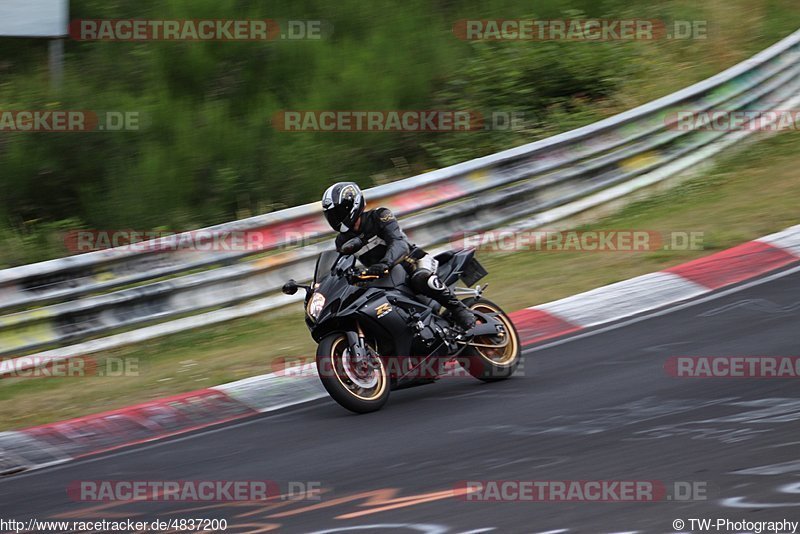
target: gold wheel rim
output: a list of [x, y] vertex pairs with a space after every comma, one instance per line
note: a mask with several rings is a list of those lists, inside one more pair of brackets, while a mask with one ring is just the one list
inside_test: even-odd
[[[347, 375], [344, 371], [342, 357], [343, 353], [346, 348], [346, 336], [339, 336], [334, 341], [332, 346], [330, 355], [333, 374], [346, 391], [358, 399], [366, 401], [373, 401], [379, 398], [383, 393], [387, 385], [386, 374], [385, 368], [382, 360], [378, 358], [379, 367], [378, 380], [377, 385], [372, 388], [363, 388], [354, 383]], [[365, 391], [373, 391], [372, 395], [366, 395], [362, 393]]]
[[[496, 318], [502, 323], [505, 329], [507, 338], [507, 342], [503, 347], [499, 347], [495, 349], [488, 348], [484, 345], [490, 345], [497, 342], [497, 336], [482, 336], [475, 338], [475, 342], [485, 346], [479, 347], [475, 346], [474, 349], [479, 355], [490, 362], [494, 365], [504, 366], [508, 366], [512, 364], [516, 358], [518, 353], [518, 342], [515, 334], [513, 325], [510, 320], [501, 310], [485, 302], [478, 301], [470, 306], [471, 310], [487, 314], [494, 314]], [[480, 323], [481, 321], [480, 317], [476, 316], [476, 320]]]

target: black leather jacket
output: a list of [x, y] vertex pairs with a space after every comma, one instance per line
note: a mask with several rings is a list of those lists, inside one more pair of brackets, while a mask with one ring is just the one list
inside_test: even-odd
[[361, 241], [362, 247], [371, 246], [369, 250], [359, 255], [359, 260], [367, 266], [377, 263], [384, 263], [390, 266], [396, 265], [408, 256], [413, 247], [409, 242], [407, 237], [401, 229], [395, 217], [389, 209], [381, 207], [376, 209], [364, 212], [361, 216], [359, 229], [340, 233], [336, 238], [336, 249], [340, 251], [342, 245], [351, 239], [358, 237]]

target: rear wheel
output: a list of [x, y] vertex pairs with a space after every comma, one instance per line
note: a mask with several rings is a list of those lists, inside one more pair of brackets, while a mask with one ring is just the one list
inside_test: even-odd
[[378, 410], [387, 402], [390, 389], [389, 379], [383, 361], [372, 348], [368, 348], [370, 355], [369, 361], [357, 362], [350, 351], [346, 335], [340, 332], [331, 334], [322, 339], [318, 346], [316, 360], [318, 372], [323, 385], [332, 398], [345, 408], [357, 413], [366, 413]]
[[[467, 370], [474, 377], [488, 382], [506, 379], [512, 375], [518, 366], [521, 356], [521, 347], [518, 334], [511, 320], [499, 306], [491, 301], [483, 298], [468, 298], [463, 303], [470, 309], [495, 319], [503, 325], [503, 333], [491, 336], [482, 336], [473, 338], [463, 354], [466, 358]], [[476, 313], [476, 320], [479, 325], [487, 321]]]

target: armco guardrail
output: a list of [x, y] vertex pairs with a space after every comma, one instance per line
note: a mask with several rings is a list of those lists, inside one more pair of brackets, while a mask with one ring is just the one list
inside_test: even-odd
[[[800, 30], [756, 56], [703, 82], [635, 109], [582, 128], [510, 150], [369, 190], [371, 205], [387, 205], [403, 218], [403, 225], [413, 240], [424, 247], [441, 244], [458, 232], [485, 230], [524, 219], [530, 224], [551, 220], [560, 207], [630, 184], [640, 183], [644, 176], [666, 176], [697, 163], [697, 159], [736, 142], [747, 132], [685, 131], [667, 128], [667, 118], [678, 111], [716, 109], [779, 109], [800, 95]], [[0, 312], [0, 355], [19, 354], [71, 343], [274, 295], [287, 277], [309, 278], [316, 254], [329, 245], [329, 232], [321, 216], [318, 202], [214, 227], [209, 232], [245, 231], [261, 234], [261, 249], [247, 252], [179, 251], [170, 246], [166, 238], [164, 251], [116, 249], [90, 253], [0, 271]], [[298, 232], [322, 240], [307, 247], [286, 248]], [[274, 298], [276, 307], [286, 299]]]

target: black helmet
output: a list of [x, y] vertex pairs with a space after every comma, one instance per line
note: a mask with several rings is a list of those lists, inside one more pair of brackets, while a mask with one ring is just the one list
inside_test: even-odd
[[340, 182], [333, 185], [326, 190], [323, 196], [322, 203], [323, 212], [327, 221], [334, 230], [338, 232], [345, 232], [353, 229], [357, 220], [363, 212], [365, 207], [365, 199], [358, 185], [352, 182]]

